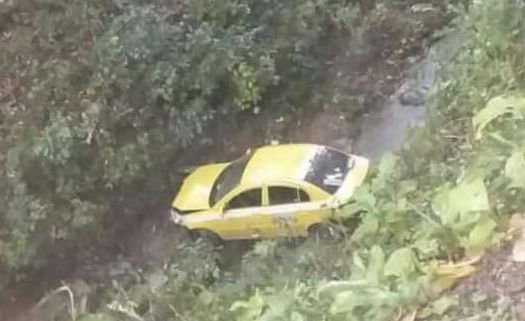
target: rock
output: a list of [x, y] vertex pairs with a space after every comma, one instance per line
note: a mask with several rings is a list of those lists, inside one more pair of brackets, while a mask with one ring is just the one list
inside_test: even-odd
[[514, 312], [518, 321], [525, 321], [525, 304], [521, 303], [522, 304], [517, 304], [514, 308]]
[[413, 90], [408, 90], [400, 95], [399, 100], [402, 105], [411, 106], [420, 106], [424, 104], [426, 99], [425, 95], [421, 89], [411, 89]]
[[343, 137], [336, 140], [332, 141], [330, 145], [345, 152], [350, 153], [352, 152], [352, 148], [353, 140], [348, 138]]
[[510, 294], [517, 294], [523, 292], [525, 289], [525, 282], [521, 281], [517, 281], [519, 282], [512, 282], [507, 289]]

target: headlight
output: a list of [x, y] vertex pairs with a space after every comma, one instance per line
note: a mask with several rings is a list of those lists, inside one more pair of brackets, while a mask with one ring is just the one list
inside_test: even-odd
[[179, 214], [173, 209], [171, 209], [169, 214], [169, 218], [173, 223], [178, 225], [182, 223], [182, 216]]

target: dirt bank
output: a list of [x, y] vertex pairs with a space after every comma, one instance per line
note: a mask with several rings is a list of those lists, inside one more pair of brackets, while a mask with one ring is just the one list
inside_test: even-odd
[[500, 248], [494, 250], [483, 259], [474, 275], [462, 282], [444, 298], [440, 300], [441, 308], [435, 310], [440, 312], [421, 319], [434, 321], [457, 320], [473, 321], [478, 320], [496, 320], [519, 321], [525, 320], [525, 279], [523, 271], [525, 267], [525, 263], [512, 261], [512, 244], [509, 243]]

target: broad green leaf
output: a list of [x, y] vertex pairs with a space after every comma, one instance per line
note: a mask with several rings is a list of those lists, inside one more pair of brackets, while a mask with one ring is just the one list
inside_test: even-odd
[[395, 212], [404, 212], [407, 210], [407, 206], [408, 202], [406, 198], [407, 197], [402, 197], [398, 199], [395, 204]]
[[354, 280], [352, 281], [331, 281], [324, 284], [319, 287], [318, 291], [318, 295], [323, 296], [334, 296], [340, 293], [362, 288], [369, 286], [368, 280]]
[[204, 290], [199, 294], [198, 299], [203, 305], [208, 306], [215, 300], [215, 296], [214, 295], [211, 291], [205, 290]]
[[417, 249], [418, 252], [420, 256], [425, 257], [434, 257], [438, 255], [439, 253], [439, 244], [437, 240], [426, 235], [427, 236], [417, 238], [413, 245], [415, 249]]
[[398, 157], [391, 153], [385, 153], [381, 159], [379, 166], [379, 171], [380, 175], [390, 175], [393, 173], [399, 157]]
[[438, 189], [436, 194], [434, 196], [432, 202], [432, 207], [434, 211], [438, 214], [442, 222], [446, 225], [451, 224], [457, 220], [459, 216], [459, 210], [453, 207], [450, 203], [450, 196], [452, 189], [450, 188], [450, 184], [446, 184]]
[[304, 316], [303, 315], [299, 313], [294, 311], [294, 313], [293, 311], [290, 317], [290, 321], [304, 321], [306, 320]]
[[380, 246], [374, 245], [370, 251], [370, 255], [367, 272], [367, 280], [373, 285], [379, 285], [380, 281], [383, 279], [384, 273], [385, 260], [385, 256]]
[[501, 155], [499, 151], [491, 149], [484, 149], [481, 153], [477, 153], [470, 158], [464, 173], [463, 178], [465, 180], [472, 180], [478, 178], [484, 179], [492, 173], [493, 171], [500, 170], [502, 166], [502, 161], [500, 158]]
[[440, 188], [438, 192], [434, 197], [432, 203], [433, 208], [440, 216], [443, 223], [449, 225], [457, 223], [458, 219], [462, 222], [467, 222], [476, 218], [471, 215], [472, 212], [479, 212], [488, 211], [490, 207], [487, 193], [483, 179], [479, 178], [473, 180], [460, 182], [462, 183], [455, 188], [451, 189], [446, 185]]
[[452, 307], [458, 304], [457, 300], [454, 299], [448, 296], [443, 296], [432, 303], [432, 313], [438, 315], [442, 315], [446, 312]]
[[106, 314], [102, 314], [101, 313], [97, 314], [90, 314], [84, 315], [78, 318], [77, 321], [113, 321], [114, 319], [110, 316]]
[[[402, 299], [398, 293], [373, 287], [372, 287], [362, 291], [347, 291], [339, 293], [335, 298], [333, 303], [330, 308], [330, 314], [349, 313], [353, 313], [355, 310], [355, 315], [351, 316], [357, 320], [368, 319], [376, 320], [377, 317], [384, 316], [384, 312], [391, 309], [392, 311], [400, 305]], [[368, 311], [365, 316], [362, 315], [363, 311]], [[364, 308], [361, 310], [357, 311], [356, 308]], [[354, 320], [352, 317], [350, 320]]]
[[514, 187], [525, 188], [525, 159], [522, 152], [515, 150], [507, 160], [505, 167], [505, 176], [511, 180], [509, 187]]
[[525, 99], [523, 98], [511, 96], [499, 96], [490, 100], [487, 104], [485, 108], [478, 112], [478, 113], [473, 119], [473, 125], [476, 132], [476, 139], [481, 139], [483, 130], [486, 126], [495, 119], [503, 115], [507, 114], [511, 114], [516, 119], [523, 119], [522, 111], [525, 109]]
[[402, 278], [398, 280], [397, 288], [396, 292], [398, 293], [400, 297], [404, 298], [404, 300], [408, 300], [413, 301], [420, 297], [424, 295], [427, 284], [429, 284], [427, 275], [423, 275], [418, 277]]
[[390, 276], [395, 276], [402, 277], [407, 276], [412, 273], [416, 271], [416, 259], [413, 250], [409, 248], [401, 248], [392, 253], [385, 266], [385, 275]]
[[469, 235], [468, 244], [468, 249], [472, 251], [480, 251], [484, 250], [490, 246], [491, 244], [494, 231], [497, 225], [491, 218], [485, 217], [477, 223], [475, 227], [471, 231]]
[[256, 292], [253, 296], [250, 297], [248, 301], [237, 301], [233, 303], [230, 307], [230, 311], [238, 313], [236, 320], [239, 321], [254, 321], [259, 320], [265, 306], [265, 302], [263, 298], [260, 294]]
[[358, 251], [355, 251], [352, 256], [352, 278], [353, 280], [358, 279], [365, 279], [368, 270], [363, 259]]
[[372, 184], [372, 192], [377, 192], [389, 187], [388, 184], [389, 180], [395, 172], [395, 168], [397, 164], [398, 157], [391, 153], [386, 153], [381, 159], [378, 169], [378, 175], [373, 179]]
[[248, 302], [244, 301], [235, 301], [230, 307], [230, 311], [234, 312], [237, 311], [248, 308], [249, 306]]
[[377, 201], [375, 197], [370, 191], [370, 189], [368, 185], [364, 185], [356, 189], [353, 195], [353, 198], [360, 207], [360, 209], [369, 211], [375, 207]]
[[264, 313], [258, 321], [265, 321], [284, 320], [287, 309], [294, 303], [294, 297], [289, 293], [280, 293], [270, 297], [267, 300], [267, 309], [265, 309]]
[[369, 214], [364, 217], [364, 218], [362, 222], [354, 232], [351, 238], [357, 241], [362, 239], [366, 236], [375, 234], [378, 230], [379, 226], [379, 220], [373, 215]]
[[147, 278], [147, 283], [150, 288], [151, 292], [155, 292], [162, 288], [161, 287], [165, 285], [169, 280], [168, 276], [164, 273], [161, 271], [157, 271], [159, 272], [151, 273]]
[[483, 179], [479, 178], [471, 181], [464, 181], [457, 187], [453, 191], [450, 196], [450, 203], [453, 208], [458, 210], [460, 214], [460, 221], [468, 221], [469, 219], [468, 215], [472, 212], [482, 212], [491, 210], [486, 189]]
[[417, 190], [417, 181], [413, 180], [406, 180], [402, 181], [398, 184], [396, 192], [398, 197], [401, 197], [411, 193]]
[[346, 313], [351, 312], [357, 307], [362, 305], [367, 304], [366, 298], [362, 295], [357, 294], [352, 291], [346, 291], [340, 293], [336, 295], [332, 304], [330, 308], [330, 313], [333, 314]]

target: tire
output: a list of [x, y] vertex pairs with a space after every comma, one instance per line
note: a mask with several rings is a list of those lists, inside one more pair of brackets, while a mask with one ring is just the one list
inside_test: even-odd
[[340, 238], [341, 234], [336, 227], [329, 223], [320, 223], [312, 226], [308, 229], [309, 238], [317, 242], [334, 241]]
[[223, 242], [222, 240], [217, 234], [207, 230], [193, 230], [195, 231], [190, 231], [191, 236], [194, 241], [200, 241], [206, 244], [211, 246], [213, 248], [217, 248], [221, 246]]
[[343, 221], [342, 223], [344, 226], [346, 231], [345, 231], [348, 236], [351, 236], [359, 226], [361, 223], [362, 219], [360, 217], [356, 217], [354, 218], [348, 219]]

